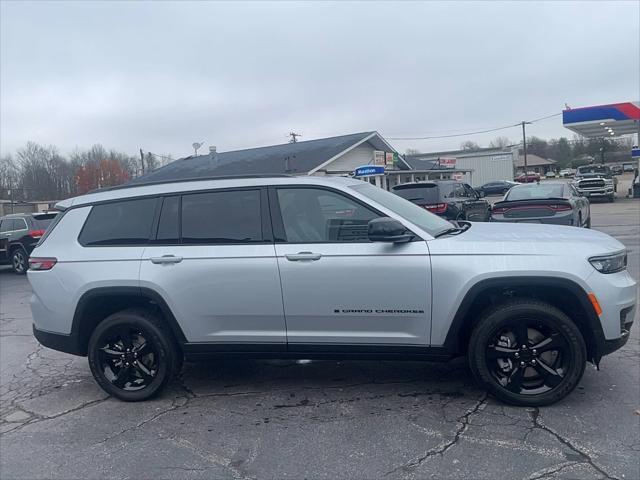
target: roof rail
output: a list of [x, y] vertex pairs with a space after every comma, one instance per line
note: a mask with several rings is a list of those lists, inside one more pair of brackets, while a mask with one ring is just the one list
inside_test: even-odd
[[130, 184], [125, 184], [97, 189], [87, 192], [88, 194], [93, 193], [103, 192], [137, 187], [158, 185], [176, 183], [201, 181], [216, 180], [250, 179], [253, 178], [281, 178], [292, 177], [296, 175], [280, 174], [254, 174], [248, 175], [209, 176], [205, 177], [193, 177], [181, 179], [154, 181], [145, 182]]

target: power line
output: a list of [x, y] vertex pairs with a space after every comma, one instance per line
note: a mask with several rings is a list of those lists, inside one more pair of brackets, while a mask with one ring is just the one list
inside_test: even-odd
[[[387, 137], [391, 140], [416, 140], [437, 139], [452, 138], [472, 135], [493, 132], [521, 126], [522, 122], [517, 123], [504, 126], [469, 132], [456, 134], [432, 136], [408, 137]], [[534, 119], [526, 123], [532, 123], [558, 116], [562, 114], [561, 112]]]

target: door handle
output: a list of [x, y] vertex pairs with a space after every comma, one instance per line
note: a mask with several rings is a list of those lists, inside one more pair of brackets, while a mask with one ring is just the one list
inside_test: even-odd
[[165, 255], [161, 257], [152, 257], [151, 256], [150, 261], [155, 264], [165, 264], [180, 263], [183, 259], [183, 257], [179, 256], [169, 255]]
[[290, 261], [316, 261], [320, 259], [323, 255], [310, 252], [300, 252], [297, 254], [285, 254], [285, 258]]

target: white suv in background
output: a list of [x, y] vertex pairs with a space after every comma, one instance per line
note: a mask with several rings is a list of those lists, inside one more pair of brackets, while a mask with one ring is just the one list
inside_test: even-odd
[[457, 226], [395, 195], [361, 181], [344, 178], [296, 177], [258, 177], [190, 181], [125, 187], [101, 191], [59, 203], [62, 212], [32, 254], [28, 276], [34, 292], [31, 302], [35, 336], [45, 346], [77, 355], [88, 355], [90, 368], [98, 383], [110, 394], [127, 401], [143, 400], [157, 393], [181, 367], [182, 359], [216, 355], [294, 358], [372, 358], [445, 360], [466, 354], [476, 379], [497, 398], [519, 405], [546, 405], [565, 397], [579, 382], [587, 361], [595, 362], [627, 342], [635, 311], [637, 286], [626, 270], [626, 250], [620, 242], [600, 232], [561, 226], [459, 222]]

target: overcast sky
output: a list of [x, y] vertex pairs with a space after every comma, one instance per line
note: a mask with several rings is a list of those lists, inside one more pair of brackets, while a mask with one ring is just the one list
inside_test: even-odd
[[[457, 133], [500, 126], [560, 112], [566, 102], [573, 107], [640, 99], [640, 2], [526, 3], [522, 2], [424, 3], [346, 3], [84, 2], [1, 2], [0, 154], [12, 153], [29, 140], [58, 146], [63, 153], [98, 143], [136, 155], [138, 148], [175, 157], [189, 155], [193, 141], [203, 141], [221, 151], [287, 142], [288, 131], [302, 132], [303, 140], [377, 129], [386, 138]], [[389, 140], [400, 152], [410, 147], [428, 151], [456, 148], [467, 138], [484, 145], [499, 134], [519, 141], [520, 129], [461, 138], [411, 141]], [[529, 126], [528, 134], [544, 137], [572, 136], [557, 117]]]

